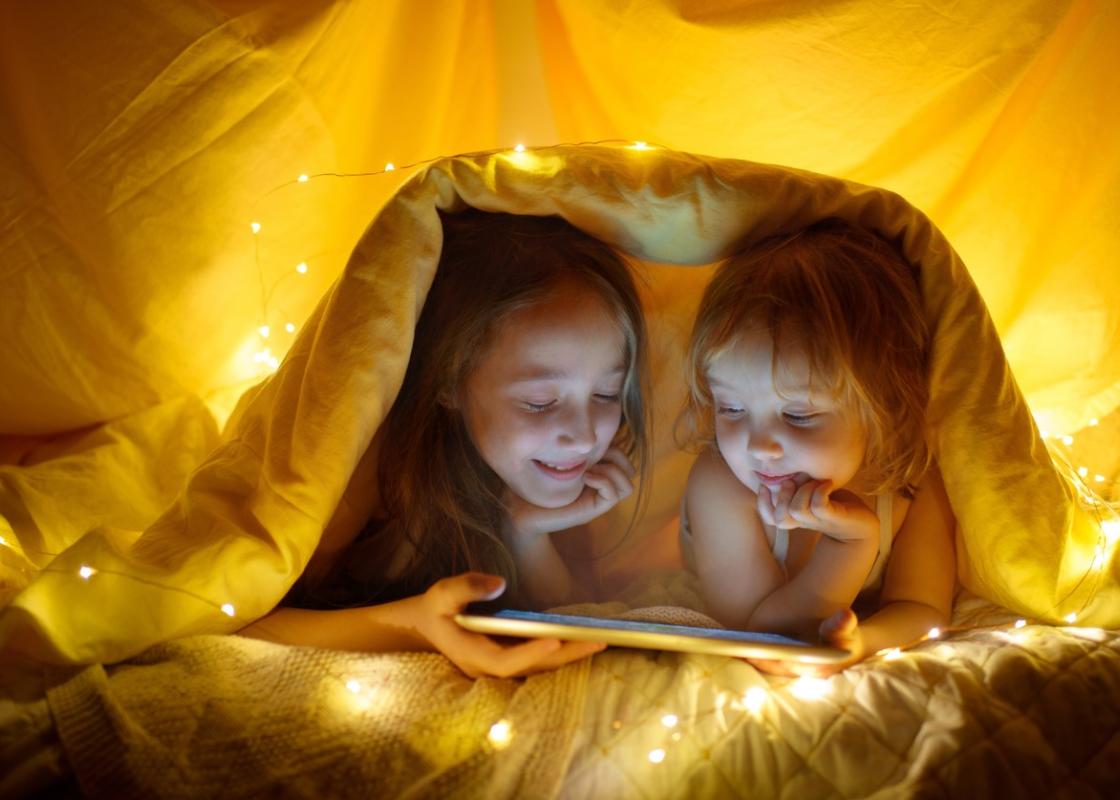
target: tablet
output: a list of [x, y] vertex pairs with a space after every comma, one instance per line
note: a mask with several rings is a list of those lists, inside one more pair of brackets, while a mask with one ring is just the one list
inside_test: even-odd
[[842, 662], [850, 657], [849, 651], [831, 647], [815, 645], [781, 635], [630, 620], [512, 610], [481, 612], [468, 608], [467, 612], [455, 615], [455, 621], [466, 629], [484, 634], [528, 638], [548, 637], [572, 641], [591, 641], [626, 647], [719, 655], [753, 659], [793, 661], [811, 664], [825, 664]]

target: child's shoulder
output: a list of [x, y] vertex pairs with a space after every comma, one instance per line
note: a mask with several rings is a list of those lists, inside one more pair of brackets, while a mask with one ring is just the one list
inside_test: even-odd
[[756, 494], [738, 479], [714, 446], [702, 449], [690, 471], [686, 487], [686, 496], [690, 504], [713, 502], [726, 498], [745, 499], [754, 502]]

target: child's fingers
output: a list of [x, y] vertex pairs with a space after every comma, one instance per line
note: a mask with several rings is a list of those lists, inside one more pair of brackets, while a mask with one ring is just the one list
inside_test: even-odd
[[803, 526], [812, 526], [816, 521], [811, 505], [816, 483], [811, 481], [804, 484], [795, 491], [790, 503], [789, 513], [792, 518]]
[[782, 483], [774, 504], [774, 513], [775, 525], [788, 528], [796, 526], [790, 517], [789, 512], [790, 505], [796, 488], [793, 480], [782, 481]]
[[600, 502], [604, 502], [613, 504], [618, 502], [619, 498], [618, 491], [614, 484], [608, 476], [599, 472], [593, 472], [590, 470], [584, 474], [584, 482], [587, 487], [593, 489], [597, 492]]
[[610, 447], [604, 454], [600, 462], [609, 462], [616, 465], [622, 469], [627, 478], [631, 479], [636, 475], [636, 470], [632, 463], [622, 450], [616, 447]]
[[763, 483], [759, 488], [757, 495], [757, 508], [760, 518], [765, 525], [775, 525], [773, 510], [773, 497], [768, 487]]

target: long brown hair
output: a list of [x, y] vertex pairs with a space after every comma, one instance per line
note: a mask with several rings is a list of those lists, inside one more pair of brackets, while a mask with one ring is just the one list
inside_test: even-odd
[[749, 332], [762, 331], [771, 337], [775, 371], [784, 341], [804, 347], [814, 382], [818, 380], [848, 408], [854, 409], [868, 439], [863, 466], [873, 494], [900, 491], [910, 494], [931, 463], [925, 428], [925, 409], [928, 396], [928, 363], [929, 333], [922, 310], [916, 271], [889, 243], [873, 233], [838, 220], [825, 220], [791, 235], [774, 236], [730, 258], [717, 271], [705, 291], [689, 342], [686, 438], [705, 446], [714, 440], [713, 399], [706, 375], [713, 360], [734, 346]]
[[[378, 479], [382, 509], [344, 554], [329, 581], [337, 585], [314, 592], [334, 605], [353, 605], [384, 601], [422, 592], [438, 579], [472, 569], [503, 575], [511, 584], [510, 596], [517, 596], [514, 563], [499, 534], [503, 515], [502, 482], [481, 457], [470, 438], [456, 398], [502, 322], [511, 312], [538, 303], [563, 284], [574, 283], [602, 298], [624, 335], [626, 372], [621, 393], [622, 422], [615, 442], [637, 465], [640, 481], [649, 461], [648, 410], [643, 399], [646, 377], [646, 334], [643, 314], [630, 268], [614, 250], [560, 218], [488, 213], [472, 209], [442, 216], [444, 239], [439, 265], [418, 322], [409, 363], [399, 394], [381, 426]], [[407, 558], [399, 575], [386, 576], [390, 560], [404, 552]], [[639, 509], [645, 484], [640, 482]]]

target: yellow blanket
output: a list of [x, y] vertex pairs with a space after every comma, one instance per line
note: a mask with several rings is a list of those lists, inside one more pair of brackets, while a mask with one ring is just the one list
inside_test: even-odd
[[[369, 478], [367, 450], [403, 376], [414, 324], [439, 257], [440, 233], [437, 212], [464, 206], [531, 214], [561, 214], [578, 226], [643, 260], [689, 264], [706, 264], [753, 240], [835, 215], [899, 240], [906, 256], [921, 267], [924, 306], [934, 333], [930, 417], [937, 434], [934, 445], [959, 524], [958, 549], [962, 582], [977, 592], [1022, 614], [1054, 622], [1074, 613], [1082, 624], [1120, 627], [1120, 570], [1093, 507], [1083, 507], [1052, 463], [1007, 365], [994, 327], [973, 282], [955, 252], [924, 215], [890, 192], [796, 170], [624, 146], [559, 146], [520, 153], [507, 151], [443, 159], [413, 177], [377, 216], [275, 375], [244, 398], [220, 445], [193, 475], [176, 503], [138, 538], [95, 530], [68, 548], [0, 613], [0, 647], [51, 662], [119, 661], [163, 640], [199, 633], [232, 631], [268, 611], [298, 576], [327, 525], [360, 525], [362, 487]], [[680, 491], [666, 481], [658, 493]]]

